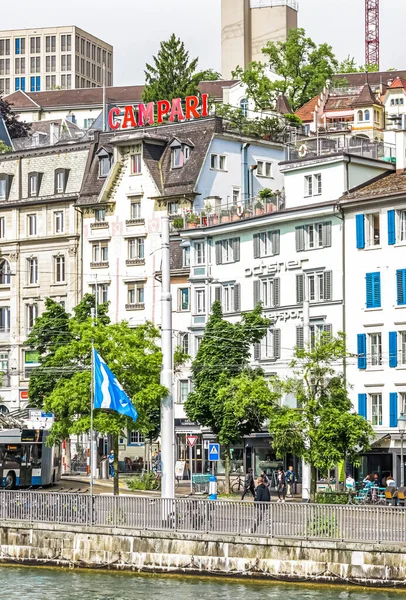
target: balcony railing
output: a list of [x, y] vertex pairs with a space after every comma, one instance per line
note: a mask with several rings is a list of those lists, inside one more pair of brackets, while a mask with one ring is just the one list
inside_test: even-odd
[[90, 224], [90, 228], [93, 229], [104, 229], [109, 227], [109, 223], [106, 221], [95, 221]]
[[263, 199], [256, 197], [252, 201], [234, 205], [229, 204], [225, 205], [221, 205], [213, 209], [192, 213], [187, 213], [180, 215], [171, 222], [171, 231], [174, 232], [186, 229], [202, 228], [215, 226], [233, 222], [238, 222], [257, 217], [259, 217], [279, 211], [284, 208], [284, 194], [279, 192], [273, 195]]
[[134, 219], [130, 219], [126, 220], [126, 226], [130, 226], [143, 225], [145, 224], [145, 219], [143, 218], [132, 218]]
[[346, 121], [344, 122], [331, 122], [326, 124], [326, 131], [330, 132], [339, 131], [350, 131], [354, 125], [354, 121]]
[[145, 303], [129, 303], [125, 305], [126, 310], [130, 311], [134, 310], [144, 310], [145, 308]]
[[105, 268], [109, 267], [109, 262], [107, 261], [101, 261], [97, 262], [91, 262], [90, 265], [91, 268]]
[[347, 137], [343, 139], [342, 137], [328, 137], [320, 136], [308, 139], [294, 145], [288, 145], [288, 160], [293, 161], [304, 159], [315, 158], [321, 157], [333, 154], [351, 154], [361, 156], [366, 158], [396, 163], [396, 150], [394, 145], [384, 143], [357, 136]]
[[126, 265], [128, 266], [145, 265], [145, 258], [135, 258], [133, 259], [127, 259], [126, 261]]

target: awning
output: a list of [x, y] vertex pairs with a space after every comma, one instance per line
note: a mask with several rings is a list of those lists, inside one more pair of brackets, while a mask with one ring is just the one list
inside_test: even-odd
[[387, 433], [378, 437], [371, 445], [371, 449], [374, 448], [382, 447], [382, 445], [387, 445], [383, 443], [386, 442], [390, 442], [391, 438], [391, 434]]

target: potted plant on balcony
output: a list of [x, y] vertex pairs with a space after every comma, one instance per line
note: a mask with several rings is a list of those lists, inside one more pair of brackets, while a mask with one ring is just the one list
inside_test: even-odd
[[231, 221], [238, 221], [240, 218], [238, 214], [238, 210], [237, 206], [233, 205], [230, 210], [231, 210]]
[[267, 213], [275, 211], [276, 209], [274, 202], [274, 197], [275, 199], [276, 194], [274, 191], [269, 188], [265, 188], [259, 191], [259, 196], [262, 201], [265, 202], [265, 212]]
[[263, 202], [262, 202], [259, 200], [257, 200], [254, 205], [255, 216], [263, 215], [264, 213], [264, 207]]
[[179, 216], [174, 218], [172, 223], [174, 228], [179, 230], [184, 229], [184, 218]]
[[198, 225], [200, 221], [199, 215], [193, 213], [189, 213], [187, 217], [187, 228], [196, 228]]
[[225, 209], [222, 209], [220, 213], [220, 221], [221, 223], [225, 223], [230, 221], [230, 211]]

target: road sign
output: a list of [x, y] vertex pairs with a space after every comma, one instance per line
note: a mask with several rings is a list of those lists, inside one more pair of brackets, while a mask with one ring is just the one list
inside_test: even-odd
[[220, 459], [220, 444], [216, 443], [210, 443], [209, 446], [209, 460], [212, 461], [219, 461]]
[[186, 437], [188, 445], [192, 448], [194, 447], [198, 439], [198, 436], [196, 435], [190, 435]]

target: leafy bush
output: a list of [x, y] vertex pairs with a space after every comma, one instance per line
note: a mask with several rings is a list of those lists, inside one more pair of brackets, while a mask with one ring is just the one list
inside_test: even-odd
[[348, 494], [344, 492], [336, 492], [328, 491], [326, 492], [318, 492], [316, 495], [316, 504], [348, 504]]
[[130, 490], [142, 490], [146, 491], [157, 490], [160, 488], [160, 481], [153, 472], [147, 472], [140, 475], [127, 480], [127, 485]]
[[338, 529], [335, 517], [316, 517], [308, 523], [307, 530], [307, 535], [311, 537], [319, 537], [332, 538], [337, 537], [337, 533]]

